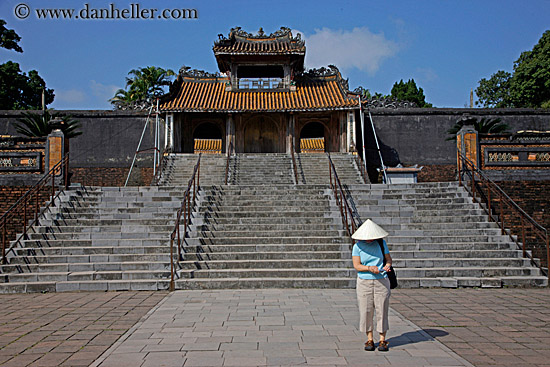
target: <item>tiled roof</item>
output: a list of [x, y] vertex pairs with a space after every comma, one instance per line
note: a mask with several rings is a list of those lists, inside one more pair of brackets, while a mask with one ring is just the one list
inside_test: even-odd
[[259, 35], [253, 35], [236, 28], [232, 29], [227, 39], [220, 35], [220, 39], [214, 43], [213, 50], [215, 55], [228, 54], [236, 55], [281, 54], [286, 55], [290, 54], [305, 55], [305, 43], [300, 36], [293, 37], [290, 29], [282, 27], [279, 31], [266, 36], [261, 29]]
[[204, 79], [182, 78], [180, 87], [166, 98], [160, 107], [163, 111], [182, 112], [215, 112], [278, 111], [282, 112], [291, 111], [319, 111], [339, 109], [350, 109], [357, 108], [358, 104], [356, 99], [347, 97], [340, 87], [337, 79], [333, 78], [298, 84], [295, 91], [239, 91], [225, 90], [229, 82], [229, 78]]

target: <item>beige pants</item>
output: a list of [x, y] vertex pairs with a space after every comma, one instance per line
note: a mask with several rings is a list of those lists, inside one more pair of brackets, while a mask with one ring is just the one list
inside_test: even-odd
[[357, 284], [356, 288], [360, 317], [360, 323], [359, 328], [361, 332], [368, 332], [373, 331], [373, 320], [376, 309], [376, 323], [378, 333], [385, 333], [389, 328], [388, 315], [389, 309], [390, 287], [390, 283], [388, 278], [374, 280], [357, 278]]

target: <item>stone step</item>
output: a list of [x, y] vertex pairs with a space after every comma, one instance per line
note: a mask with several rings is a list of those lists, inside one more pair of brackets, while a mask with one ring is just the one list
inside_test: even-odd
[[57, 255], [49, 254], [41, 255], [39, 251], [36, 255], [29, 255], [15, 256], [10, 259], [10, 266], [32, 264], [67, 264], [84, 263], [88, 264], [95, 263], [121, 263], [143, 261], [146, 259], [152, 262], [167, 261], [169, 262], [170, 257], [166, 253], [162, 254], [156, 254], [152, 253], [144, 254], [100, 254], [78, 255]]
[[140, 291], [148, 291], [167, 290], [169, 287], [169, 280], [154, 280], [147, 279], [143, 280], [111, 280], [99, 281], [100, 280], [89, 281], [46, 282], [10, 283], [0, 283], [0, 293], [34, 293], [61, 292], [92, 291], [121, 291], [125, 290]]
[[339, 237], [344, 236], [344, 230], [335, 230], [331, 229], [327, 230], [318, 229], [314, 227], [313, 228], [300, 230], [292, 230], [288, 229], [279, 231], [275, 230], [264, 230], [263, 228], [259, 228], [254, 231], [250, 230], [245, 232], [241, 231], [222, 231], [216, 230], [215, 232], [205, 231], [198, 231], [200, 234], [200, 238], [205, 239], [217, 239], [224, 238], [222, 239], [245, 238], [259, 238], [259, 239], [275, 237], [280, 239], [302, 237], [309, 237], [313, 236], [318, 237]]
[[268, 278], [276, 276], [279, 278], [301, 278], [305, 279], [312, 278], [322, 278], [329, 279], [337, 277], [342, 278], [355, 278], [356, 274], [355, 270], [342, 268], [289, 268], [259, 269], [211, 269], [207, 270], [199, 269], [186, 269], [178, 270], [179, 279], [212, 279], [235, 278]]
[[170, 275], [170, 269], [166, 270], [131, 270], [122, 272], [120, 271], [102, 271], [58, 272], [36, 273], [9, 273], [4, 276], [5, 283], [32, 282], [43, 282], [92, 281], [119, 280], [133, 280], [156, 279], [169, 279]]
[[153, 261], [112, 262], [80, 263], [50, 263], [15, 265], [2, 265], [3, 273], [14, 273], [27, 272], [38, 273], [61, 272], [72, 272], [95, 271], [126, 271], [141, 270], [145, 271], [158, 270], [165, 270], [170, 269], [170, 262], [168, 256], [168, 261], [161, 261], [157, 262]]
[[[312, 258], [312, 254], [310, 252], [302, 251], [286, 251], [276, 252], [277, 251], [264, 252], [252, 251], [250, 252], [186, 252], [183, 257], [185, 261], [240, 261], [263, 260], [308, 260]], [[315, 253], [315, 259], [322, 260], [335, 259], [339, 260], [349, 252], [349, 250], [346, 250], [344, 255], [340, 249], [336, 251], [323, 251], [317, 250]]]
[[309, 236], [307, 237], [286, 237], [282, 238], [266, 237], [246, 237], [224, 238], [186, 238], [185, 242], [189, 246], [194, 246], [201, 245], [205, 246], [212, 245], [230, 245], [263, 244], [296, 244], [329, 243], [350, 243], [349, 239], [344, 237], [313, 237]]
[[508, 242], [466, 242], [460, 243], [456, 242], [442, 243], [421, 243], [389, 243], [388, 246], [391, 251], [416, 251], [420, 252], [425, 251], [473, 251], [478, 249], [481, 250], [512, 250], [516, 248], [515, 244]]
[[212, 289], [261, 289], [266, 288], [270, 289], [277, 288], [324, 288], [329, 289], [334, 288], [338, 289], [355, 287], [355, 279], [349, 278], [334, 278], [330, 277], [308, 278], [284, 278], [272, 277], [270, 278], [235, 278], [213, 279], [180, 279], [175, 282], [176, 289], [189, 290]]
[[61, 256], [84, 255], [114, 255], [137, 254], [141, 255], [148, 254], [166, 254], [170, 252], [170, 247], [166, 245], [164, 246], [71, 246], [49, 247], [31, 247], [19, 248], [13, 249], [18, 256], [29, 256], [37, 255], [50, 256], [54, 255]]
[[149, 247], [168, 246], [170, 242], [169, 236], [163, 236], [163, 237], [143, 239], [142, 238], [134, 239], [114, 239], [110, 238], [102, 239], [56, 239], [22, 240], [18, 243], [24, 248], [34, 248], [65, 247], [134, 247], [132, 248]]
[[510, 266], [486, 268], [482, 266], [480, 267], [463, 267], [447, 268], [443, 267], [423, 268], [395, 268], [398, 279], [405, 278], [428, 278], [451, 277], [464, 277], [483, 278], [510, 276], [540, 276], [540, 271], [538, 268], [530, 267], [514, 267]]
[[183, 269], [241, 269], [255, 269], [259, 268], [268, 269], [272, 269], [275, 274], [278, 268], [341, 268], [352, 269], [353, 267], [351, 258], [349, 259], [325, 259], [313, 258], [311, 259], [286, 259], [278, 261], [271, 259], [239, 260], [226, 260], [180, 261], [179, 263]]
[[434, 261], [439, 258], [458, 258], [456, 259], [465, 258], [522, 258], [522, 251], [517, 249], [510, 249], [505, 250], [501, 249], [482, 249], [460, 250], [456, 249], [452, 250], [420, 250], [416, 251], [410, 250], [401, 250], [391, 249], [392, 257], [406, 261], [410, 259], [431, 259]]
[[499, 277], [435, 277], [407, 278], [399, 277], [398, 283], [400, 288], [448, 288], [468, 287], [485, 288], [516, 287], [540, 287], [547, 286], [548, 281], [547, 277], [539, 276], [501, 276]]

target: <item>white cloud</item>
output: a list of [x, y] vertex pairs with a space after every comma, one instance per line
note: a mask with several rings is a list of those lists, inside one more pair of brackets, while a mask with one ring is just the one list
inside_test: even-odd
[[430, 82], [435, 81], [439, 79], [439, 77], [435, 71], [431, 68], [417, 68], [416, 71], [417, 76], [418, 74], [417, 80], [423, 82]]
[[[387, 39], [382, 32], [377, 34], [370, 32], [368, 28], [364, 27], [357, 27], [350, 31], [341, 30], [333, 30], [328, 28], [316, 29], [315, 33], [311, 35], [305, 35], [301, 32], [303, 37], [306, 41], [306, 68], [314, 68], [334, 64], [341, 70], [356, 68], [362, 71], [366, 71], [370, 74], [375, 74], [384, 60], [397, 54], [399, 47], [397, 42]], [[292, 31], [295, 34], [299, 31]]]
[[65, 90], [55, 89], [55, 102], [62, 102], [69, 105], [82, 103], [86, 98], [86, 94], [82, 91], [77, 89]]
[[107, 85], [94, 81], [96, 80], [90, 80], [90, 86], [92, 93], [97, 99], [101, 101], [106, 102], [114, 96], [116, 91], [121, 88], [117, 86], [113, 85]]

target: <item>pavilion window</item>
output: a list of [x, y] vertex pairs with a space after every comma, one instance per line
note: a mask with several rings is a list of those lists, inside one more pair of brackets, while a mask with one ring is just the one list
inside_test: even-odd
[[284, 70], [283, 66], [279, 65], [240, 65], [237, 70], [237, 88], [240, 89], [256, 90], [273, 89], [281, 89], [289, 87], [286, 82]]

